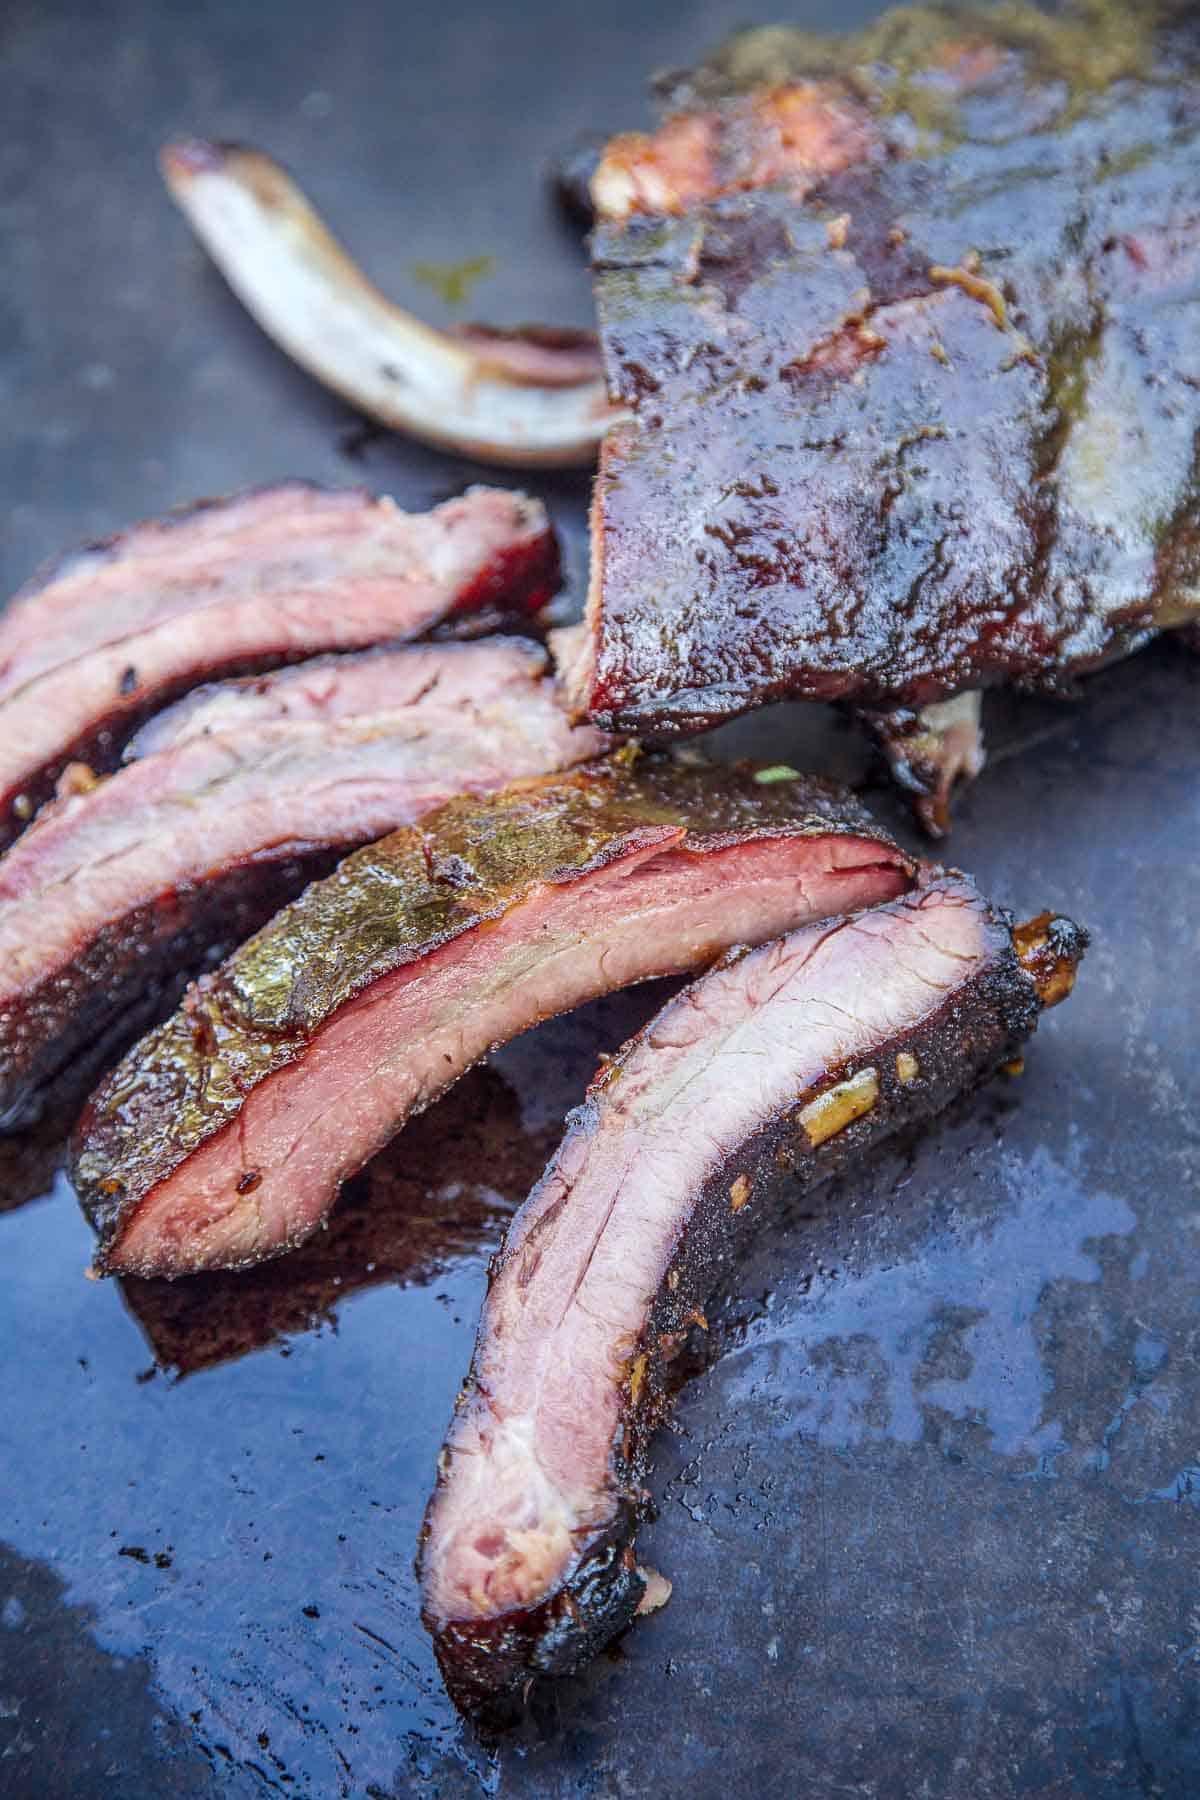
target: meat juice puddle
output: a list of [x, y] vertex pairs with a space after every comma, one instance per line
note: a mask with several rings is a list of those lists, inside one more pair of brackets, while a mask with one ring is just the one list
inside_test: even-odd
[[[411, 1559], [438, 1448], [470, 1351], [491, 1248], [544, 1160], [601, 1047], [615, 1045], [664, 999], [664, 983], [530, 1033], [424, 1117], [348, 1196], [327, 1241], [250, 1274], [126, 1288], [81, 1280], [92, 1240], [62, 1177], [44, 1198], [0, 1215], [0, 1357], [5, 1368], [36, 1370], [36, 1381], [15, 1384], [0, 1427], [10, 1498], [6, 1536], [16, 1554], [41, 1561], [63, 1585], [63, 1606], [85, 1606], [98, 1643], [114, 1658], [144, 1659], [156, 1697], [208, 1751], [326, 1792], [400, 1791], [456, 1764], [473, 1785], [492, 1787], [502, 1765], [464, 1733], [445, 1698], [420, 1620]], [[682, 1398], [679, 1433], [663, 1435], [655, 1486], [662, 1517], [643, 1534], [643, 1554], [689, 1588], [689, 1563], [703, 1568], [704, 1522], [771, 1540], [773, 1464], [872, 1441], [914, 1447], [936, 1423], [950, 1457], [986, 1448], [1014, 1478], [1053, 1474], [1062, 1444], [1036, 1321], [1046, 1292], [1103, 1282], [1109, 1261], [1134, 1269], [1133, 1211], [1089, 1176], [1085, 1147], [1050, 1152], [1002, 1091], [964, 1108], [905, 1159], [887, 1156], [850, 1187], [833, 1188], [747, 1260], [734, 1292], [773, 1295], [759, 1308], [736, 1300], [725, 1316], [750, 1315], [739, 1332], [716, 1330], [719, 1358]], [[649, 1673], [687, 1667], [695, 1607], [677, 1606], [640, 1624], [623, 1653]], [[561, 1729], [539, 1709], [522, 1749], [539, 1763]], [[609, 1664], [572, 1685], [584, 1698], [614, 1673]], [[191, 1373], [156, 1372], [149, 1340], [163, 1356]], [[1053, 1071], [1050, 1033], [1036, 1048]]]
[[155, 1696], [207, 1753], [318, 1792], [391, 1792], [399, 1772], [460, 1761], [483, 1791], [494, 1781], [491, 1755], [468, 1739], [443, 1690], [419, 1614], [411, 1561], [445, 1426], [470, 1355], [491, 1251], [546, 1160], [600, 1053], [637, 1028], [675, 984], [654, 983], [543, 1027], [467, 1077], [348, 1189], [329, 1230], [296, 1254], [241, 1275], [219, 1274], [169, 1284], [83, 1280], [93, 1241], [64, 1175], [43, 1195], [0, 1213], [0, 1354], [5, 1368], [36, 1370], [36, 1381], [14, 1384], [0, 1423], [0, 1457], [9, 1497], [0, 1571], [7, 1551], [45, 1566], [111, 1658], [144, 1660]]

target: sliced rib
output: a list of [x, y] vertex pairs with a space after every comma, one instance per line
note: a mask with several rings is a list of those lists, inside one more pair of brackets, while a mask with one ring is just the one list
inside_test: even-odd
[[480, 1704], [520, 1690], [533, 1673], [574, 1668], [653, 1599], [633, 1549], [652, 1432], [669, 1405], [672, 1360], [744, 1241], [784, 1195], [821, 1181], [898, 1126], [926, 1119], [1014, 1053], [1046, 1005], [1068, 992], [1084, 939], [1068, 922], [1044, 917], [1016, 937], [963, 877], [933, 871], [903, 897], [850, 918], [825, 919], [751, 952], [733, 955], [677, 996], [601, 1071], [548, 1170], [512, 1223], [493, 1271], [472, 1365], [448, 1438], [421, 1542], [424, 1607], [446, 1680], [461, 1703]]
[[295, 481], [147, 523], [68, 558], [23, 588], [0, 621], [0, 846], [20, 830], [72, 760], [102, 771], [113, 766], [126, 739], [151, 712], [206, 678], [268, 668], [327, 650], [346, 650], [421, 636], [451, 616], [498, 609], [518, 614], [543, 605], [559, 584], [557, 547], [542, 506], [519, 495], [478, 487], [424, 515], [410, 515], [359, 490], [325, 491]]
[[89, 1103], [74, 1151], [74, 1183], [100, 1234], [98, 1269], [162, 1275], [253, 1263], [302, 1241], [326, 1216], [343, 1181], [485, 1052], [542, 1019], [634, 981], [702, 967], [734, 943], [759, 942], [807, 918], [892, 896], [909, 883], [912, 863], [844, 795], [807, 780], [760, 784], [753, 773], [621, 758], [562, 777], [517, 784], [489, 801], [461, 801], [351, 857], [192, 990], [180, 1011], [135, 1048]]
[[320, 661], [245, 682], [210, 688], [150, 725], [143, 742], [159, 747], [114, 774], [53, 801], [0, 861], [0, 1121], [25, 1123], [45, 1087], [82, 1048], [131, 1017], [134, 1036], [153, 995], [171, 991], [201, 958], [233, 947], [347, 851], [415, 820], [456, 795], [493, 793], [516, 777], [556, 772], [604, 752], [608, 742], [592, 728], [569, 725], [541, 647], [511, 639], [406, 647]]

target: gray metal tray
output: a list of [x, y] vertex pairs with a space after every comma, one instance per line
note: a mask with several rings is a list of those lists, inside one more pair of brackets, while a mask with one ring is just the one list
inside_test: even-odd
[[[383, 1158], [318, 1246], [254, 1275], [136, 1291], [82, 1280], [90, 1238], [61, 1180], [40, 1199], [36, 1158], [5, 1150], [0, 1194], [0, 1793], [25, 1797], [509, 1795], [1178, 1796], [1200, 1793], [1200, 1343], [1197, 1058], [1198, 662], [1164, 645], [1092, 681], [1078, 707], [1002, 702], [991, 710], [992, 768], [961, 806], [951, 854], [1009, 905], [1069, 909], [1096, 934], [1075, 999], [1046, 1022], [1021, 1080], [994, 1086], [913, 1150], [892, 1155], [758, 1248], [718, 1334], [723, 1354], [687, 1391], [659, 1456], [646, 1556], [675, 1580], [673, 1601], [585, 1674], [538, 1697], [525, 1728], [499, 1753], [480, 1747], [454, 1719], [418, 1621], [411, 1553], [439, 1442], [469, 1352], [487, 1257], [593, 1067], [656, 1003], [647, 990], [542, 1029], [476, 1073]], [[266, 344], [210, 271], [158, 185], [152, 157], [162, 137], [185, 128], [258, 141], [288, 161], [385, 288], [437, 315], [412, 265], [495, 255], [470, 309], [489, 318], [589, 321], [584, 257], [540, 185], [545, 160], [579, 130], [639, 121], [646, 73], [685, 60], [741, 20], [746, 2], [414, 5], [212, 0], [202, 9], [133, 0], [9, 0], [0, 19], [0, 393], [4, 397], [0, 587], [9, 592], [45, 554], [193, 496], [294, 474], [391, 490], [405, 506], [427, 506], [481, 471], [370, 436]], [[720, 744], [864, 778], [865, 752], [820, 709], [783, 709], [734, 728]], [[539, 481], [568, 540], [576, 595], [583, 570], [585, 481]], [[853, 23], [869, 9], [824, 1], [812, 21]], [[882, 788], [870, 798], [908, 831]]]

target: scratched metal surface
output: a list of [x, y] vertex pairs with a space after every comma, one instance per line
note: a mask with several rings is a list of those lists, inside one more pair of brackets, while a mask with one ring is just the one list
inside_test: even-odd
[[[1077, 709], [1004, 703], [993, 710], [993, 769], [961, 808], [953, 855], [1016, 908], [1067, 907], [1096, 932], [1077, 998], [1047, 1021], [1023, 1079], [980, 1096], [913, 1152], [892, 1155], [757, 1250], [719, 1333], [724, 1354], [688, 1390], [660, 1452], [646, 1556], [675, 1579], [673, 1602], [585, 1675], [539, 1698], [525, 1730], [498, 1752], [475, 1743], [450, 1712], [416, 1616], [412, 1547], [442, 1429], [469, 1351], [487, 1255], [593, 1066], [653, 1005], [643, 992], [539, 1031], [475, 1074], [381, 1162], [320, 1247], [250, 1277], [138, 1292], [83, 1281], [89, 1233], [34, 1151], [4, 1151], [0, 1174], [0, 1792], [13, 1796], [692, 1795], [744, 1792], [816, 1796], [1193, 1795], [1200, 1791], [1200, 1373], [1196, 882], [1200, 816], [1195, 717], [1199, 663], [1164, 647], [1095, 680]], [[499, 319], [588, 319], [583, 259], [536, 178], [547, 156], [579, 129], [638, 120], [642, 76], [715, 40], [744, 13], [744, 0], [645, 9], [641, 4], [350, 5], [8, 0], [0, 19], [0, 469], [3, 590], [60, 545], [199, 494], [292, 474], [369, 483], [425, 506], [478, 472], [388, 440], [354, 444], [354, 422], [264, 343], [207, 269], [155, 183], [154, 146], [179, 128], [262, 141], [292, 164], [385, 287], [437, 314], [412, 265], [494, 254], [471, 310]], [[726, 744], [862, 776], [863, 751], [821, 713], [789, 711], [735, 727]], [[543, 482], [580, 577], [585, 486]], [[852, 22], [867, 9], [829, 2], [813, 20]]]

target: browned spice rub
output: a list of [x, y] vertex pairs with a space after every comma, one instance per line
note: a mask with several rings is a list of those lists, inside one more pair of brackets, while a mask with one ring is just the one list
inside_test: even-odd
[[702, 768], [622, 755], [566, 775], [519, 782], [486, 799], [460, 798], [349, 857], [192, 989], [180, 1009], [132, 1050], [95, 1094], [77, 1132], [71, 1174], [100, 1238], [97, 1265], [106, 1272], [173, 1275], [258, 1262], [292, 1247], [320, 1226], [345, 1179], [488, 1050], [543, 1019], [633, 981], [705, 967], [733, 943], [761, 942], [806, 919], [892, 897], [911, 882], [914, 864], [846, 795], [810, 779], [760, 782], [752, 769]]

